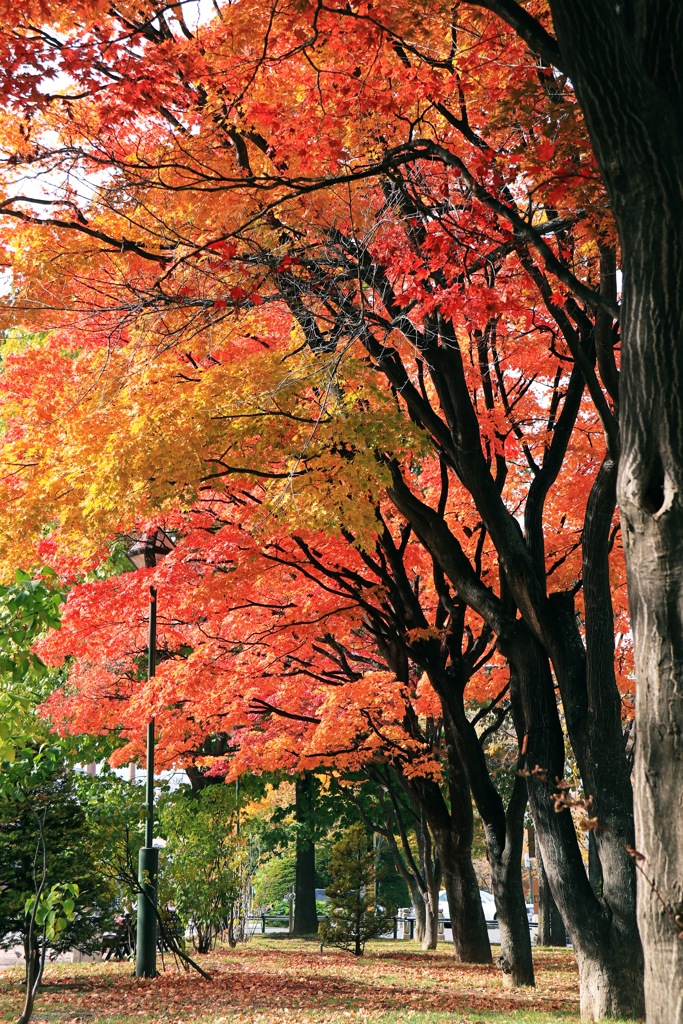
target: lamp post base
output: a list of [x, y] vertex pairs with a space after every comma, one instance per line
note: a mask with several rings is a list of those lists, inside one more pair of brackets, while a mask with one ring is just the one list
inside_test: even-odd
[[156, 889], [158, 866], [158, 847], [142, 847], [139, 852], [139, 865], [138, 880], [142, 889], [138, 896], [136, 960], [136, 976], [152, 978], [156, 977], [156, 943], [157, 931], [156, 908]]

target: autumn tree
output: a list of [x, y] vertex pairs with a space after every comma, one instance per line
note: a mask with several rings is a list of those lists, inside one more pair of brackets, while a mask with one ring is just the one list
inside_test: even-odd
[[[212, 559], [203, 564], [195, 535], [184, 537], [164, 569], [166, 599], [175, 613], [172, 627], [161, 618], [162, 676], [168, 677], [170, 706], [161, 706], [156, 685], [146, 693], [154, 702], [164, 758], [192, 757], [193, 737], [212, 725], [231, 730], [233, 750], [220, 772], [281, 766], [284, 750], [293, 769], [312, 765], [370, 771], [396, 807], [396, 787], [402, 791], [426, 844], [433, 840], [451, 905], [456, 949], [463, 959], [491, 958], [470, 852], [473, 831], [471, 789], [484, 820], [503, 940], [501, 962], [510, 981], [532, 983], [531, 951], [521, 881], [521, 835], [526, 798], [524, 777], [517, 776], [507, 810], [487, 770], [476, 728], [483, 728], [481, 744], [512, 714], [505, 669], [491, 664], [490, 634], [479, 629], [460, 606], [447, 634], [442, 629], [444, 610], [431, 581], [435, 567], [404, 527], [396, 540], [387, 522], [375, 554], [360, 554], [348, 540], [333, 542], [321, 536], [278, 541], [261, 549], [249, 543], [243, 510], [238, 534], [228, 526], [210, 534]], [[68, 690], [54, 695], [48, 705], [56, 721], [73, 729], [118, 728], [129, 717], [138, 745], [140, 694], [135, 672], [136, 646], [129, 625], [138, 608], [139, 584], [131, 575], [73, 590], [62, 630], [46, 645], [52, 659], [67, 651], [75, 661]], [[427, 846], [423, 866], [412, 874], [432, 924], [437, 892]], [[233, 545], [223, 549], [230, 559], [231, 573], [214, 573], [222, 545], [241, 536], [238, 566]], [[428, 673], [439, 679], [445, 698], [440, 701], [429, 686]], [[196, 686], [208, 669], [213, 677], [209, 695]], [[228, 617], [205, 624], [208, 606]], [[447, 782], [445, 792], [433, 774], [441, 762]], [[472, 719], [467, 714], [468, 703], [479, 698]], [[134, 745], [120, 752], [122, 759], [135, 754]], [[402, 684], [393, 698], [392, 674]], [[98, 659], [102, 650], [110, 652], [105, 666]], [[376, 774], [383, 760], [392, 772]], [[184, 650], [192, 650], [190, 676]]]
[[[475, 724], [485, 719], [488, 711], [496, 711], [482, 735], [482, 743], [511, 713], [512, 705], [506, 698], [508, 686], [495, 670], [485, 684], [480, 678], [492, 655], [489, 632], [467, 619], [465, 606], [452, 602], [446, 608], [438, 570], [429, 559], [421, 565], [415, 551], [425, 554], [420, 545], [409, 543], [409, 531], [404, 527], [397, 542], [386, 522], [373, 558], [366, 552], [362, 558], [364, 575], [345, 567], [353, 564], [352, 548], [336, 567], [329, 552], [313, 551], [300, 537], [298, 558], [276, 550], [268, 556], [311, 576], [316, 575], [321, 586], [333, 587], [347, 599], [355, 600], [364, 613], [365, 624], [378, 654], [408, 691], [414, 687], [418, 698], [406, 707], [405, 730], [421, 748], [443, 757], [447, 797], [427, 772], [417, 770], [413, 758], [394, 760], [399, 779], [417, 813], [433, 836], [449, 900], [456, 948], [464, 959], [488, 958], [488, 939], [479, 906], [478, 884], [471, 863], [472, 824], [471, 791], [487, 828], [487, 845], [499, 910], [503, 952], [500, 960], [508, 979], [518, 984], [534, 983], [529, 938], [521, 881], [521, 840], [527, 788], [521, 775], [517, 778], [507, 809], [487, 770]], [[470, 718], [467, 712], [467, 692], [471, 701], [477, 691], [481, 700], [486, 694], [492, 702]], [[345, 669], [342, 644], [338, 638], [327, 654], [338, 659], [337, 673]], [[384, 729], [379, 735], [387, 741], [386, 755], [392, 756], [391, 740]], [[426, 679], [438, 681], [439, 700]], [[443, 629], [447, 614], [452, 615], [448, 629]], [[420, 697], [419, 676], [425, 676]]]
[[[490, 961], [490, 950], [471, 861], [472, 815], [468, 782], [460, 766], [449, 773], [449, 798], [444, 798], [436, 777], [418, 782], [420, 774], [438, 772], [438, 756], [411, 707], [405, 686], [393, 684], [393, 668], [388, 667], [361, 618], [372, 611], [378, 628], [387, 615], [371, 598], [358, 598], [364, 590], [381, 597], [382, 574], [365, 577], [344, 567], [344, 561], [364, 561], [343, 541], [341, 562], [331, 563], [336, 545], [327, 541], [329, 570], [321, 572], [320, 549], [312, 550], [303, 538], [294, 546], [285, 539], [261, 553], [242, 525], [236, 530], [229, 525], [205, 536], [202, 530], [185, 537], [164, 565], [166, 601], [173, 606], [173, 619], [168, 623], [160, 605], [160, 675], [166, 675], [170, 704], [159, 689], [142, 685], [137, 668], [140, 642], [130, 630], [130, 615], [141, 614], [139, 580], [132, 574], [73, 589], [62, 629], [40, 649], [53, 661], [68, 650], [74, 662], [67, 688], [53, 694], [45, 706], [55, 723], [73, 731], [114, 730], [129, 741], [116, 755], [120, 761], [140, 755], [140, 701], [153, 700], [161, 746], [159, 756], [167, 763], [211, 763], [220, 774], [282, 769], [286, 763], [293, 773], [316, 767], [356, 770], [385, 754], [410, 766], [412, 796], [439, 825], [438, 845], [455, 918], [454, 941], [461, 959]], [[231, 735], [232, 750], [228, 758], [204, 753], [203, 736], [216, 727]], [[206, 563], [199, 556], [208, 540], [213, 554]], [[206, 611], [211, 603], [215, 614], [207, 630]], [[230, 572], [215, 574], [219, 561]], [[311, 821], [300, 821], [309, 836]], [[95, 659], [92, 639], [99, 636]]]
[[[88, 537], [93, 552], [119, 527], [189, 504], [201, 490], [248, 466], [285, 485], [312, 526], [352, 527], [362, 546], [376, 532], [374, 503], [357, 499], [384, 488], [438, 568], [445, 628], [454, 598], [485, 624], [510, 666], [532, 808], [551, 886], [569, 927], [581, 969], [584, 1016], [640, 1011], [640, 962], [634, 921], [631, 797], [615, 674], [610, 572], [618, 433], [617, 242], [573, 90], [611, 61], [576, 62], [564, 3], [551, 3], [561, 29], [558, 49], [545, 6], [492, 2], [434, 9], [428, 19], [406, 6], [387, 13], [316, 5], [274, 13], [254, 2], [192, 27], [179, 9], [84, 13], [72, 36], [36, 32], [23, 12], [7, 11], [7, 195], [2, 212], [18, 226], [10, 241], [17, 298], [13, 315], [28, 329], [51, 327], [53, 335], [11, 338], [5, 378], [7, 445], [4, 497], [23, 532], [66, 562]], [[587, 885], [568, 811], [555, 812], [565, 753], [552, 673], [560, 688], [567, 727], [599, 831], [605, 888], [599, 901]], [[582, 521], [581, 570], [555, 584], [546, 526], [570, 469], [569, 442], [583, 431], [592, 441], [576, 511]], [[448, 509], [447, 494], [461, 486], [498, 558], [500, 575], [483, 578]], [[65, 177], [38, 197], [18, 193], [14, 180], [22, 165]], [[679, 908], [657, 879], [659, 926], [671, 927]], [[632, 5], [610, 58], [640, 33], [638, 10]], [[421, 489], [422, 456], [437, 457], [442, 486]], [[35, 82], [64, 70], [71, 84], [57, 96]], [[12, 114], [17, 96], [34, 115], [30, 125]], [[268, 509], [281, 511], [284, 493], [271, 486]], [[628, 251], [625, 297], [633, 279], [635, 243]], [[579, 577], [583, 585], [582, 632], [575, 615]], [[83, 174], [98, 182], [80, 194], [73, 184]], [[499, 11], [513, 26], [509, 33], [482, 7]], [[51, 7], [56, 27], [64, 32], [64, 8]], [[444, 676], [432, 668], [433, 685], [446, 697]], [[572, 67], [562, 74], [563, 31]], [[589, 104], [599, 105], [600, 90], [587, 88]], [[646, 59], [657, 35], [643, 34]]]

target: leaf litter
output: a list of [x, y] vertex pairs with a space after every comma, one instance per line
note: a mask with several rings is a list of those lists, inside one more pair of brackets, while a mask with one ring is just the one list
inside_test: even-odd
[[[401, 1020], [430, 1022], [447, 1013], [449, 1024], [487, 1024], [491, 1021], [537, 1020], [539, 1024], [572, 1024], [579, 1019], [577, 970], [570, 950], [538, 950], [534, 955], [537, 978], [536, 989], [503, 989], [496, 967], [457, 963], [447, 952], [396, 951], [380, 943], [372, 943], [362, 959], [338, 951], [319, 952], [314, 943], [256, 940], [235, 950], [220, 949], [202, 959], [202, 965], [211, 972], [212, 982], [181, 971], [167, 960], [165, 971], [154, 981], [133, 978], [129, 963], [51, 964], [46, 969], [44, 986], [37, 1001], [34, 1024], [162, 1024], [347, 1024], [382, 1024]], [[0, 1019], [10, 1020], [21, 1011], [21, 970], [13, 968], [0, 975]]]

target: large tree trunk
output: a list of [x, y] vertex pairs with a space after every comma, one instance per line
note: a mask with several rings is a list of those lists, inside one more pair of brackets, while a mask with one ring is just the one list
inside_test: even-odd
[[621, 455], [618, 489], [626, 554], [637, 685], [635, 786], [636, 840], [639, 871], [638, 917], [645, 957], [645, 992], [648, 1024], [683, 1024], [683, 836], [683, 569], [683, 269], [683, 120], [683, 7], [672, 0], [630, 0], [621, 6], [602, 0], [550, 0], [564, 68], [569, 73], [585, 114], [597, 159], [610, 194], [620, 234], [623, 272], [622, 355], [620, 387]]
[[[681, 414], [683, 361], [681, 282], [683, 255], [679, 226], [683, 217], [683, 196], [679, 196], [675, 217], [677, 241], [660, 239], [662, 263], [648, 247], [641, 265], [631, 260], [632, 286], [624, 320], [631, 328], [628, 357], [623, 357], [630, 376], [625, 388], [630, 415], [624, 415], [624, 461], [620, 484], [620, 498], [626, 541], [630, 612], [635, 641], [636, 686], [636, 744], [635, 771], [636, 844], [639, 872], [639, 925], [646, 958], [646, 1003], [648, 1024], [683, 1024], [683, 831], [683, 418]], [[651, 233], [656, 229], [649, 216], [641, 231]], [[661, 220], [667, 220], [673, 211], [660, 209]]]
[[318, 923], [315, 896], [315, 847], [313, 838], [315, 791], [315, 778], [311, 773], [305, 772], [296, 777], [296, 795], [295, 814], [297, 826], [296, 839], [296, 871], [293, 934], [299, 936], [317, 933]]

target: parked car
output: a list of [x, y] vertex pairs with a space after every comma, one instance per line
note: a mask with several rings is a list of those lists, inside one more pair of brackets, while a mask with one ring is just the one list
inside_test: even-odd
[[[485, 919], [487, 923], [495, 922], [497, 918], [495, 903], [493, 895], [487, 891], [479, 889], [479, 894]], [[442, 889], [439, 894], [439, 914], [447, 921], [450, 917], [446, 891]]]
[[[482, 907], [487, 924], [493, 924], [497, 923], [497, 913], [493, 894], [485, 890], [480, 889], [479, 891]], [[441, 890], [439, 894], [439, 910], [444, 919], [449, 919], [449, 912], [446, 890]], [[537, 918], [534, 911], [534, 907], [532, 903], [525, 903], [526, 907], [527, 917], [530, 925], [537, 922]]]

